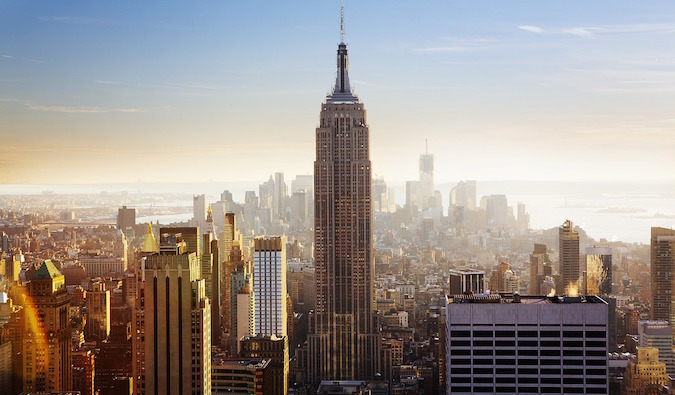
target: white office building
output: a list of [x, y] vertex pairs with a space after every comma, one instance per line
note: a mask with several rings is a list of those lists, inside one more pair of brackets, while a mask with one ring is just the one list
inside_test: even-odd
[[255, 305], [255, 335], [260, 336], [287, 336], [286, 321], [287, 317], [286, 302], [287, 298], [286, 271], [285, 238], [281, 237], [259, 237], [254, 239], [254, 252], [253, 285]]
[[596, 296], [580, 297], [505, 296], [483, 294], [479, 295], [457, 295], [449, 297], [446, 307], [446, 389], [448, 394], [493, 393], [565, 393], [608, 394], [608, 356], [607, 352], [608, 304]]
[[641, 320], [638, 323], [638, 346], [655, 348], [659, 349], [658, 356], [659, 361], [666, 363], [666, 372], [671, 376], [675, 376], [675, 354], [673, 350], [672, 326], [665, 321]]

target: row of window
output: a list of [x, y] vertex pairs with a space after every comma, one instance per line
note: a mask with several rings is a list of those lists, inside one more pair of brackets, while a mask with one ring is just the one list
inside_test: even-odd
[[[475, 347], [516, 347], [516, 340], [473, 340], [473, 343], [469, 340], [451, 340], [450, 343], [451, 347], [468, 347], [472, 345]], [[584, 347], [607, 348], [606, 341], [590, 340], [583, 341], [579, 340], [563, 340], [562, 347], [579, 348]], [[520, 347], [554, 347], [559, 348], [561, 344], [559, 340], [554, 341], [550, 340], [542, 340], [538, 341], [534, 340], [518, 340], [517, 344]]]
[[[543, 330], [539, 331], [529, 330], [521, 330], [517, 331], [513, 330], [475, 330], [471, 331], [467, 330], [454, 330], [450, 331], [450, 338], [463, 337], [516, 337], [516, 333], [518, 337], [553, 337], [558, 338], [562, 336], [564, 338], [584, 338], [584, 331], [575, 331], [565, 330], [561, 331]], [[605, 331], [599, 331], [589, 330], [585, 332], [585, 338], [605, 338], [607, 335]]]
[[[521, 375], [555, 374], [560, 375], [560, 368], [553, 369], [530, 367], [518, 367], [517, 371], [514, 367], [505, 368], [503, 367], [498, 367], [494, 369], [491, 367], [482, 367], [484, 368], [475, 367], [472, 369], [468, 367], [451, 367], [451, 375], [476, 375], [483, 374], [487, 375], [500, 374], [515, 374], [516, 372]], [[578, 369], [574, 368], [563, 368], [563, 375], [583, 375], [584, 373], [588, 376], [606, 376], [607, 370], [599, 368]]]
[[[520, 393], [554, 393], [561, 394], [573, 393], [606, 394], [606, 388], [600, 387], [594, 388], [572, 387], [562, 387], [558, 386], [546, 387], [548, 386], [536, 387], [518, 386], [517, 391]], [[504, 387], [498, 386], [494, 388], [492, 387], [453, 386], [450, 387], [451, 393], [461, 393], [465, 392], [470, 393], [515, 393], [516, 391], [516, 387]]]

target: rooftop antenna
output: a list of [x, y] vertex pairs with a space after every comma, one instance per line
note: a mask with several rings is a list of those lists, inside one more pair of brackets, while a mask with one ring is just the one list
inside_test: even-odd
[[341, 42], [344, 42], [344, 0], [341, 0], [341, 32], [340, 34]]

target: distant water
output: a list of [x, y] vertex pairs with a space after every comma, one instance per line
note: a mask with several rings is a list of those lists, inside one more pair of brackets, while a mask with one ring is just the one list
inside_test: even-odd
[[[546, 229], [559, 226], [567, 219], [582, 227], [591, 238], [619, 241], [649, 243], [651, 226], [675, 228], [675, 181], [653, 182], [607, 182], [603, 183], [575, 182], [497, 181], [478, 181], [477, 185], [478, 201], [482, 195], [505, 194], [515, 214], [518, 202], [525, 203], [532, 229]], [[245, 191], [252, 190], [258, 192], [259, 181], [242, 181], [244, 182], [164, 183], [96, 184], [61, 185], [0, 185], [0, 195], [41, 194], [47, 190], [55, 194], [99, 194], [103, 192], [114, 195], [124, 192], [130, 194], [167, 194], [172, 195], [161, 206], [172, 205], [192, 207], [192, 194], [206, 194], [208, 201], [218, 201], [223, 190], [230, 190], [235, 201], [243, 201]], [[158, 220], [162, 223], [186, 221], [192, 217], [190, 213], [175, 213], [146, 217], [140, 217], [138, 221]], [[450, 190], [456, 182], [436, 184], [436, 189], [441, 191], [446, 214]], [[405, 184], [393, 182], [389, 185], [395, 190], [397, 203], [401, 205], [405, 204]]]

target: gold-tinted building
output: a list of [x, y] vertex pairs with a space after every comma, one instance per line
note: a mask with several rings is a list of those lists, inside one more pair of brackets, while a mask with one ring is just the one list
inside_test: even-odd
[[657, 393], [661, 393], [660, 390], [669, 383], [665, 363], [659, 361], [659, 354], [658, 349], [646, 347], [637, 347], [637, 353], [634, 360], [628, 362], [623, 381], [623, 394], [632, 395], [639, 395]]
[[576, 295], [579, 291], [580, 286], [579, 282], [580, 272], [580, 258], [579, 233], [574, 228], [574, 223], [567, 219], [559, 229], [559, 270], [561, 277], [561, 281], [558, 294]]
[[15, 389], [19, 392], [28, 393], [69, 391], [72, 387], [72, 355], [71, 330], [68, 313], [70, 298], [66, 290], [64, 277], [50, 260], [45, 260], [34, 274], [28, 285], [28, 294], [22, 308], [17, 314], [12, 323], [14, 327], [14, 365], [15, 375], [18, 379]]
[[145, 394], [154, 394], [211, 393], [211, 340], [210, 305], [205, 293], [205, 281], [201, 280], [197, 254], [193, 251], [188, 253], [186, 244], [181, 237], [183, 229], [175, 228], [164, 228], [162, 234], [158, 253], [147, 256], [144, 269], [145, 285], [144, 295], [145, 301]]

